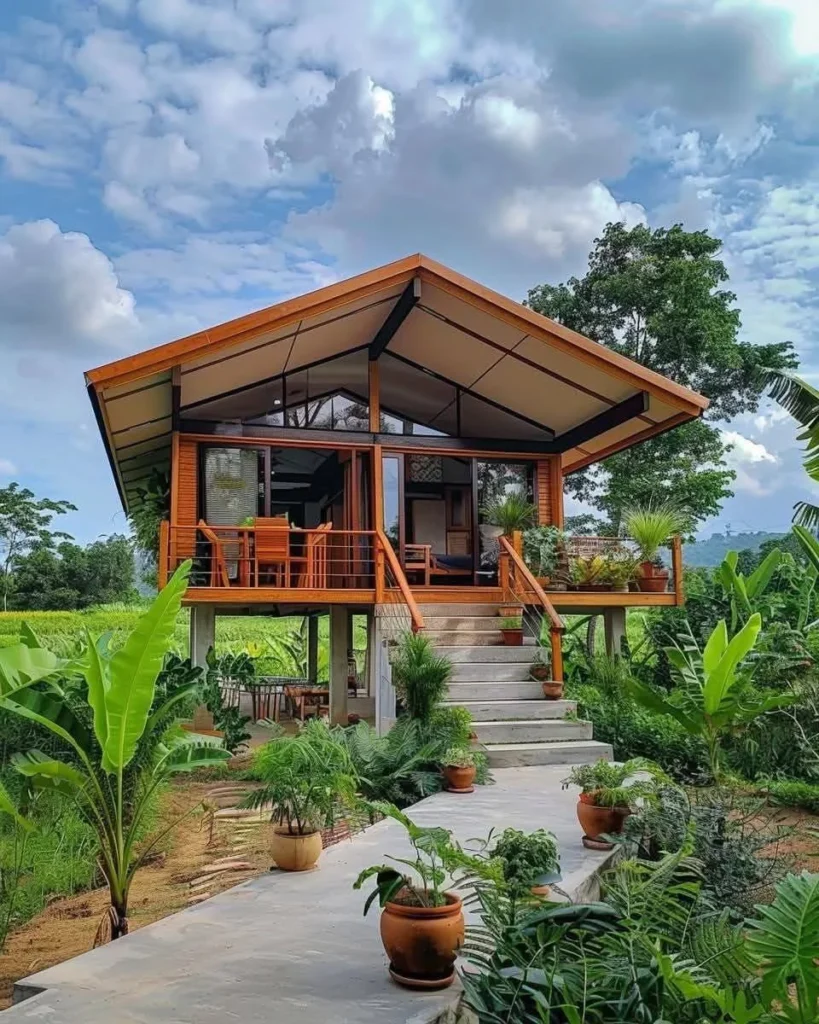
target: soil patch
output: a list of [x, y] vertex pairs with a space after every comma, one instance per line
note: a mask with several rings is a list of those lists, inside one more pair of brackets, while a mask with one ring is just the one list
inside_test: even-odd
[[[165, 856], [155, 858], [137, 873], [131, 892], [130, 926], [133, 931], [269, 870], [271, 863], [267, 826], [255, 817], [219, 817], [217, 807], [231, 801], [218, 798], [220, 789], [227, 789], [229, 784], [187, 780], [174, 783], [162, 799], [160, 817], [166, 824], [197, 803], [207, 800], [208, 810], [201, 809], [181, 823], [163, 844]], [[106, 889], [100, 889], [54, 900], [46, 909], [10, 935], [0, 962], [0, 1010], [10, 1005], [13, 985], [17, 980], [90, 950], [108, 902]], [[206, 871], [220, 863], [223, 870]]]

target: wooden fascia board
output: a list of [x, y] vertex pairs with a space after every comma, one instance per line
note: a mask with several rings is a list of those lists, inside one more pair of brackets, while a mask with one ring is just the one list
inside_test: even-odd
[[591, 365], [612, 377], [625, 381], [637, 389], [646, 391], [663, 401], [687, 412], [692, 416], [699, 416], [709, 405], [708, 399], [575, 332], [496, 292], [426, 257], [421, 257], [419, 276], [430, 284], [507, 323], [563, 352]]
[[86, 372], [86, 381], [99, 387], [113, 387], [150, 374], [166, 370], [185, 360], [205, 352], [215, 352], [263, 332], [280, 329], [300, 320], [319, 315], [387, 288], [409, 282], [417, 273], [421, 257], [414, 255], [349, 279], [342, 281], [172, 342], [104, 365]]

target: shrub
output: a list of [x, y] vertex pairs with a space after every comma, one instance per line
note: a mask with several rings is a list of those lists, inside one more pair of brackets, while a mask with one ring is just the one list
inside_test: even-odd
[[447, 658], [437, 654], [432, 641], [422, 633], [406, 632], [401, 639], [392, 659], [393, 679], [397, 693], [410, 717], [425, 723], [429, 723], [437, 706], [446, 695], [448, 682], [452, 672], [452, 666]]
[[761, 795], [766, 796], [773, 802], [784, 806], [802, 808], [814, 814], [819, 814], [819, 785], [802, 781], [782, 780], [771, 780], [762, 783], [759, 787], [758, 791]]

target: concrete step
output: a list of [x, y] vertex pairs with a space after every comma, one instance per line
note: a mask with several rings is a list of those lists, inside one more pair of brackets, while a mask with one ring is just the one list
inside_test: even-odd
[[448, 615], [434, 615], [424, 616], [425, 628], [428, 632], [445, 631], [454, 631], [481, 632], [490, 631], [497, 633], [500, 628], [501, 619], [496, 616], [452, 616]]
[[475, 645], [470, 647], [457, 644], [446, 644], [439, 641], [436, 646], [441, 654], [446, 656], [454, 665], [479, 663], [486, 664], [511, 663], [531, 665], [534, 661], [535, 651], [533, 646], [508, 647], [501, 644], [494, 646]]
[[521, 700], [542, 700], [542, 691], [540, 682], [528, 681], [474, 681], [470, 682], [451, 682], [448, 689], [448, 703], [461, 704], [472, 701], [484, 702], [499, 699], [512, 701]]
[[447, 646], [474, 647], [497, 646], [502, 645], [502, 636], [498, 629], [479, 631], [453, 630], [449, 631], [439, 630], [427, 630], [426, 634], [436, 646]]
[[452, 682], [458, 682], [477, 681], [481, 682], [504, 681], [529, 681], [531, 662], [460, 662], [453, 664]]
[[558, 765], [591, 764], [602, 758], [609, 760], [613, 758], [612, 747], [608, 744], [591, 740], [542, 743], [508, 744], [488, 744], [485, 748], [490, 768], [509, 768], [536, 765]]
[[479, 741], [484, 744], [513, 744], [546, 743], [555, 741], [578, 740], [591, 740], [593, 735], [593, 728], [591, 722], [579, 721], [566, 721], [561, 719], [513, 720], [499, 720], [477, 721], [473, 725]]
[[[537, 699], [522, 700], [518, 699], [496, 699], [477, 701], [444, 701], [440, 706], [451, 707], [459, 704], [470, 712], [474, 722], [504, 722], [513, 720], [517, 722], [563, 719], [567, 712], [576, 710], [576, 702], [564, 700], [554, 701], [541, 698]], [[496, 695], [502, 698], [502, 693]]]
[[434, 604], [420, 604], [419, 609], [424, 618], [444, 616], [451, 617], [479, 617], [483, 618], [492, 617], [497, 618], [500, 606], [492, 604], [458, 604], [436, 603]]

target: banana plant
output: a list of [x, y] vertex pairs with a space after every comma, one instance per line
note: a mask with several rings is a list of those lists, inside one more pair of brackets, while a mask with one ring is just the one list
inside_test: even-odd
[[748, 621], [752, 614], [766, 610], [762, 603], [764, 595], [782, 559], [782, 552], [776, 548], [769, 553], [752, 574], [748, 577], [737, 571], [738, 555], [736, 551], [729, 551], [715, 574], [730, 601], [731, 609], [731, 633], [735, 632], [739, 623]]
[[172, 643], [174, 627], [192, 563], [184, 563], [139, 620], [121, 648], [112, 654], [106, 644], [89, 636], [83, 659], [72, 667], [85, 678], [87, 708], [75, 710], [58, 688], [47, 692], [32, 686], [36, 673], [15, 675], [16, 684], [0, 692], [0, 707], [40, 724], [59, 738], [73, 754], [72, 763], [35, 750], [13, 757], [14, 766], [38, 788], [52, 789], [74, 800], [80, 812], [98, 834], [101, 866], [109, 888], [110, 905], [98, 937], [110, 930], [112, 940], [128, 933], [128, 896], [135, 873], [149, 853], [183, 818], [179, 818], [141, 844], [146, 814], [157, 789], [171, 774], [221, 762], [231, 756], [223, 748], [191, 733], [179, 738], [170, 731], [177, 705], [191, 694], [197, 683], [181, 688], [154, 709], [157, 677]]
[[702, 651], [690, 631], [680, 638], [679, 642], [666, 650], [677, 685], [669, 695], [663, 695], [634, 679], [630, 679], [627, 684], [635, 699], [650, 709], [674, 717], [690, 734], [702, 737], [707, 746], [711, 771], [714, 778], [721, 778], [721, 744], [725, 732], [741, 730], [761, 715], [792, 703], [796, 697], [789, 694], [763, 696], [749, 687], [749, 676], [742, 668], [742, 663], [755, 646], [762, 624], [760, 613], [753, 613], [739, 632], [730, 641], [725, 620], [719, 621]]

